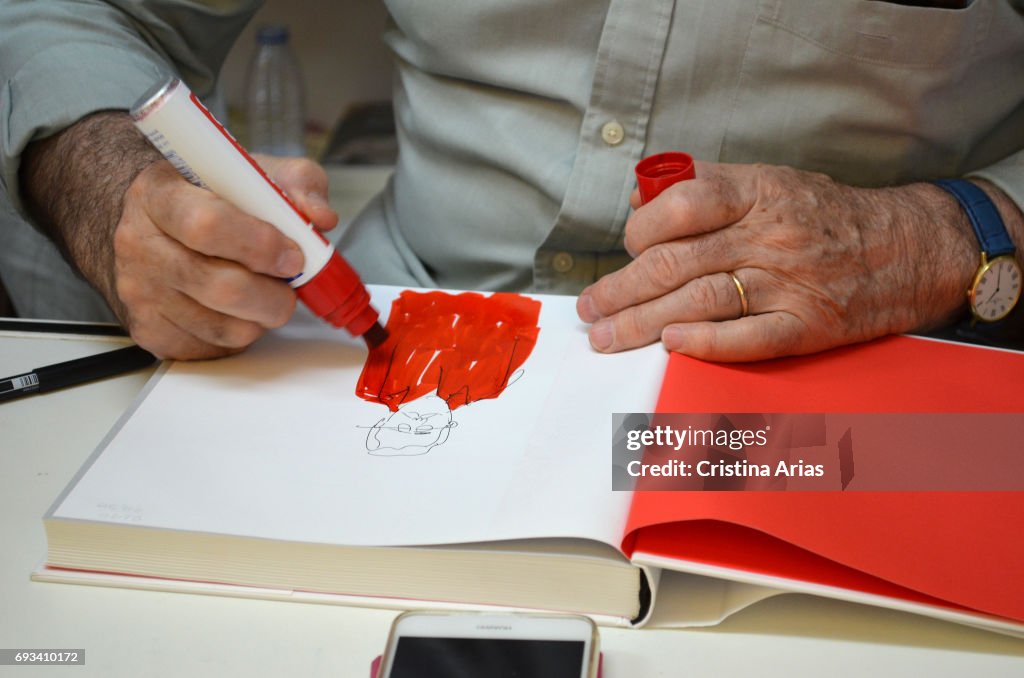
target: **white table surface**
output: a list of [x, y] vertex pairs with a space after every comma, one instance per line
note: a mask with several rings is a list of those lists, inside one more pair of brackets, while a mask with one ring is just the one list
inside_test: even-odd
[[[0, 405], [0, 648], [85, 648], [85, 667], [0, 667], [0, 676], [219, 676], [365, 677], [396, 612], [326, 605], [255, 600], [33, 582], [28, 577], [45, 555], [44, 513], [147, 380], [146, 371]], [[757, 605], [710, 630], [653, 630], [601, 629], [607, 678], [670, 676], [1024, 676], [1024, 641], [895, 612], [799, 596], [783, 596]], [[121, 340], [45, 335], [22, 336], [0, 332], [0, 376], [116, 347]]]

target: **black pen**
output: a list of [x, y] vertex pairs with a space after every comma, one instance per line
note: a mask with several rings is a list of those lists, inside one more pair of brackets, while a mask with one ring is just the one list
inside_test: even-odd
[[138, 346], [134, 345], [128, 347], [72, 360], [34, 369], [30, 372], [0, 380], [0, 403], [36, 393], [44, 393], [69, 386], [125, 373], [148, 366], [156, 361], [156, 357]]

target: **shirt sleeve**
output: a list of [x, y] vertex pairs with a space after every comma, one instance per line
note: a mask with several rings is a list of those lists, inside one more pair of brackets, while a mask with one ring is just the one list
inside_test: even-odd
[[49, 0], [45, 2], [0, 1], [0, 115], [0, 185], [14, 206], [22, 212], [17, 175], [21, 155], [28, 143], [54, 134], [87, 115], [101, 110], [128, 109], [148, 88], [174, 71], [201, 97], [211, 92], [224, 59], [238, 34], [261, 4], [261, 0]]

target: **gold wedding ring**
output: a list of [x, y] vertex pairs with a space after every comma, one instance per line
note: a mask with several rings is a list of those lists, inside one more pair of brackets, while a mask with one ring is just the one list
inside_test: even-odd
[[747, 317], [749, 309], [747, 296], [744, 287], [734, 272], [726, 272], [732, 280], [738, 292], [741, 305], [741, 310], [739, 318]]

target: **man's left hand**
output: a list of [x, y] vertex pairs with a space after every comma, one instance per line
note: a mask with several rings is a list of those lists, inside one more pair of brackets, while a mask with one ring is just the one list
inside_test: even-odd
[[[825, 175], [776, 166], [697, 163], [697, 178], [671, 186], [648, 204], [641, 206], [636, 191], [630, 200], [636, 210], [626, 223], [625, 247], [635, 259], [623, 269], [605, 276], [582, 292], [577, 306], [580, 317], [591, 324], [589, 339], [597, 351], [616, 352], [661, 340], [667, 349], [710, 361], [743, 361], [809, 353], [889, 334], [940, 326], [965, 308], [965, 293], [978, 260], [978, 247], [965, 216], [954, 200], [938, 187], [923, 183], [891, 188], [869, 189], [841, 185]], [[746, 295], [747, 313], [743, 318], [740, 289], [729, 274], [733, 273]]]

